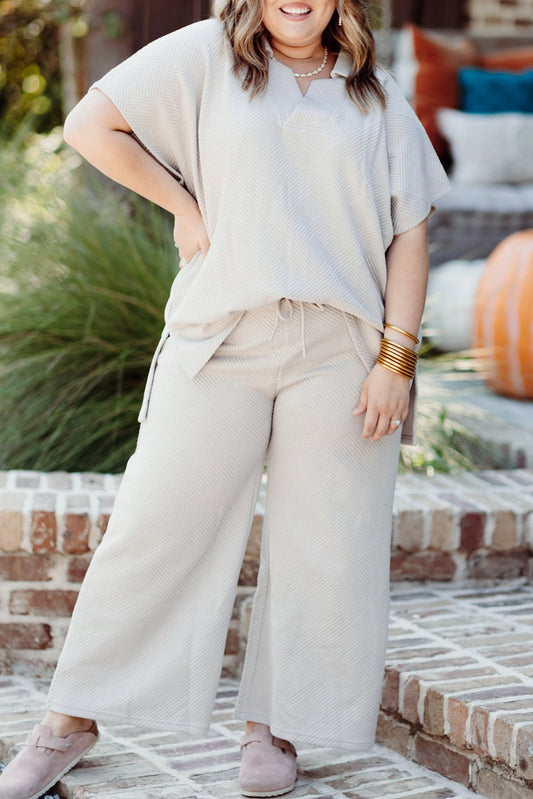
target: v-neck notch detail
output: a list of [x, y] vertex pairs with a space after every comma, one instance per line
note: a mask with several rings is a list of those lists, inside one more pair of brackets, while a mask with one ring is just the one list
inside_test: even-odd
[[[334, 80], [331, 76], [331, 74], [324, 78], [318, 78], [312, 79], [308, 85], [305, 93], [303, 93], [298, 82], [298, 79], [291, 67], [278, 60], [271, 54], [271, 61], [274, 65], [274, 69], [281, 67], [284, 72], [286, 72], [287, 76], [293, 80], [302, 98], [306, 97], [313, 84], [322, 82], [327, 83], [327, 81]], [[331, 71], [332, 73], [334, 68], [333, 66]]]
[[[312, 80], [304, 95], [291, 68], [271, 56], [272, 68], [269, 73], [268, 88], [269, 94], [273, 98], [280, 122], [283, 127], [292, 127], [312, 129], [325, 129], [331, 124], [342, 101], [345, 89], [344, 81], [329, 77]], [[314, 86], [314, 84], [324, 84], [321, 86]]]

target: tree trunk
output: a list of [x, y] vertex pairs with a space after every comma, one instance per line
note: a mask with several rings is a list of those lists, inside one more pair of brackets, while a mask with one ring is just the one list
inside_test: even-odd
[[426, 28], [464, 28], [467, 22], [466, 5], [466, 0], [445, 0], [445, 2], [437, 2], [433, 0], [392, 0], [392, 23], [394, 28], [398, 28], [408, 21]]
[[168, 3], [168, 0], [133, 0], [134, 14], [134, 50], [171, 31], [208, 17], [210, 13], [210, 0], [180, 0], [180, 2]]
[[165, 0], [91, 0], [88, 15], [89, 30], [85, 37], [76, 36], [76, 27], [69, 23], [64, 24], [60, 34], [60, 51], [62, 74], [64, 113], [68, 113], [81, 98], [93, 82], [145, 44], [176, 29], [208, 17], [210, 13], [210, 0], [179, 0], [170, 4]]

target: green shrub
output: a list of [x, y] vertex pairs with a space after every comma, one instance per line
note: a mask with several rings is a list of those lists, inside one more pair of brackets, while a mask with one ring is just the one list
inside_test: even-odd
[[85, 14], [88, 0], [4, 0], [0, 5], [0, 115], [4, 130], [12, 134], [21, 122], [30, 116], [38, 130], [47, 130], [62, 122], [61, 74], [59, 52], [59, 27], [70, 20], [74, 32], [81, 36], [85, 35], [86, 25]]
[[415, 472], [431, 474], [438, 472], [456, 473], [466, 470], [486, 468], [494, 469], [498, 468], [498, 464], [489, 445], [483, 441], [465, 425], [448, 417], [446, 407], [438, 402], [422, 399], [418, 405], [417, 435], [418, 446], [402, 448], [399, 467], [400, 472]]
[[2, 204], [8, 210], [1, 223], [5, 237], [2, 281], [0, 285], [0, 426], [2, 430], [0, 468], [12, 468], [121, 471], [133, 449], [138, 428], [136, 420], [148, 367], [163, 324], [163, 310], [178, 263], [169, 218], [155, 207], [130, 194], [126, 199], [106, 182], [94, 180], [89, 188], [86, 184], [88, 171], [83, 168], [72, 169], [69, 151], [46, 152], [46, 138], [38, 137], [25, 152], [25, 191], [20, 191], [21, 175], [15, 174], [11, 183], [20, 192], [16, 198], [3, 191]]
[[[0, 469], [12, 469], [122, 471], [134, 447], [138, 430], [137, 415], [150, 362], [163, 325], [163, 310], [177, 267], [170, 217], [130, 193], [127, 197], [80, 163], [79, 157], [63, 146], [59, 128], [48, 135], [22, 135], [0, 147], [0, 340]], [[402, 471], [458, 471], [485, 462], [480, 442], [462, 426], [448, 419], [441, 404], [423, 399], [419, 406], [419, 447], [403, 449], [400, 465]]]

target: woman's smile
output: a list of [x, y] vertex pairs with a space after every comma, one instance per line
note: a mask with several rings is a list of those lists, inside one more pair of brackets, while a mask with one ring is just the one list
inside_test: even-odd
[[304, 19], [310, 15], [313, 9], [309, 5], [300, 3], [291, 3], [282, 6], [280, 10], [283, 15], [289, 19], [297, 21]]
[[281, 48], [286, 56], [296, 58], [304, 61], [319, 58], [323, 54], [322, 35], [331, 20], [336, 8], [336, 0], [309, 0], [305, 2], [301, 0], [264, 0], [263, 9], [263, 22], [269, 34], [270, 40], [274, 47]]

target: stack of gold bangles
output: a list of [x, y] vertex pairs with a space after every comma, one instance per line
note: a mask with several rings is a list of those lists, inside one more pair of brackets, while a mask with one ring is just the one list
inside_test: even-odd
[[[416, 371], [418, 356], [415, 351], [403, 346], [392, 340], [383, 337], [381, 341], [380, 351], [377, 360], [378, 363], [393, 372], [408, 378], [414, 378]], [[405, 335], [416, 343], [418, 343], [418, 339], [410, 333], [388, 323], [385, 323], [385, 328], [389, 327]]]

